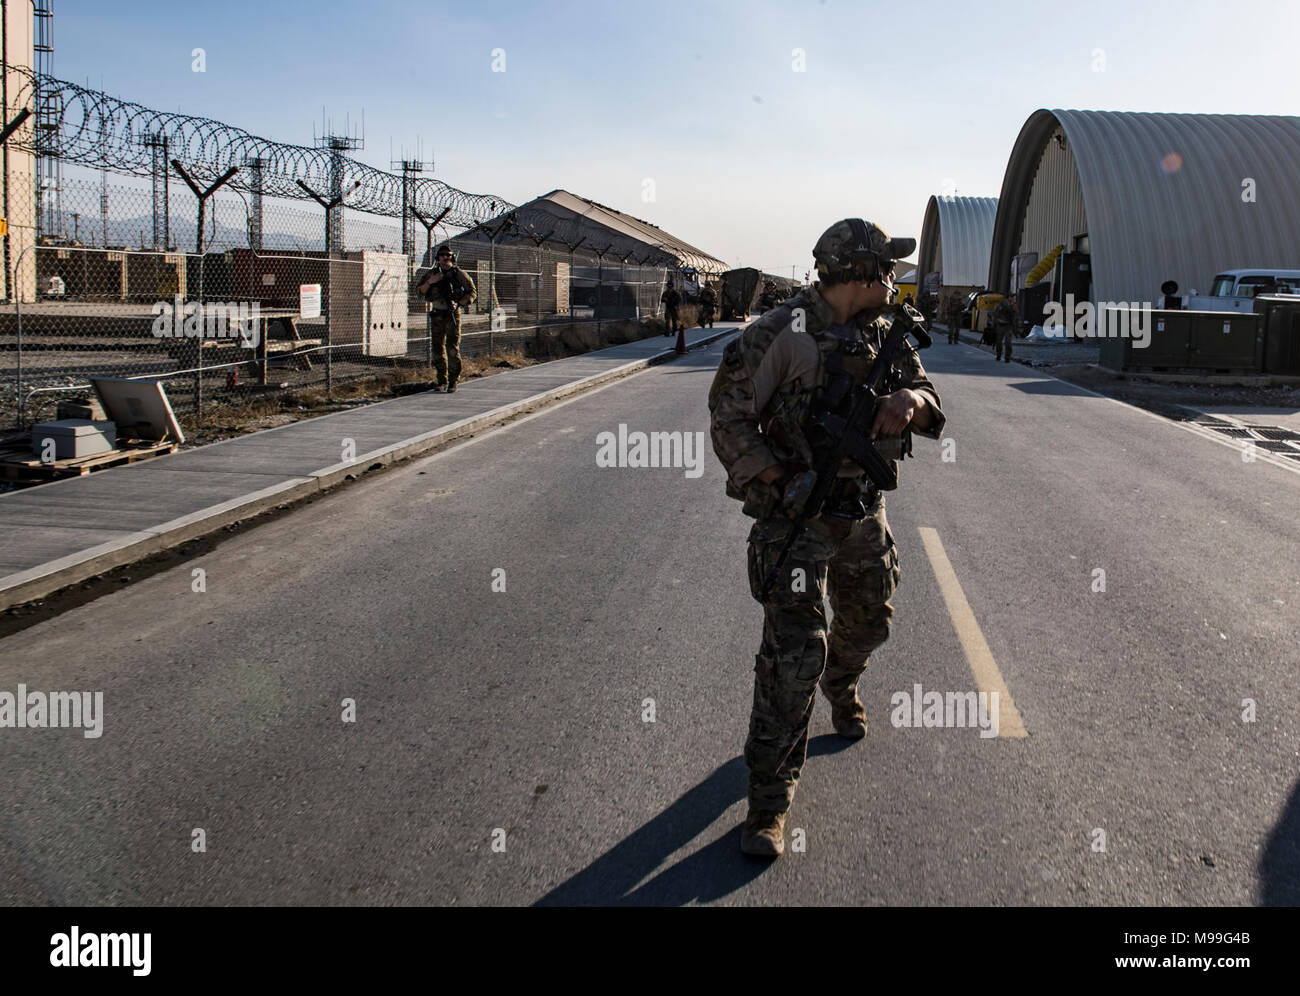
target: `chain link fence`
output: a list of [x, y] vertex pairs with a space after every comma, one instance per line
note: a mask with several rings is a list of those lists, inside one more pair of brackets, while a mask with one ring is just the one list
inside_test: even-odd
[[[91, 376], [161, 379], [177, 412], [202, 413], [207, 405], [243, 403], [265, 395], [378, 375], [400, 366], [427, 368], [434, 360], [425, 304], [416, 290], [438, 240], [434, 231], [402, 232], [400, 223], [341, 208], [340, 241], [344, 248], [326, 255], [326, 211], [299, 202], [262, 197], [254, 206], [239, 190], [219, 191], [202, 206], [185, 185], [173, 190], [160, 217], [152, 190], [103, 178], [63, 178], [57, 210], [35, 215], [35, 192], [22, 175], [9, 177], [5, 297], [0, 309], [0, 419], [21, 429], [55, 416], [58, 400], [89, 394]], [[452, 238], [458, 264], [476, 284], [477, 300], [462, 313], [462, 356], [473, 357], [513, 348], [544, 359], [641, 337], [648, 331], [639, 320], [662, 313], [660, 299], [670, 271], [551, 248]]]

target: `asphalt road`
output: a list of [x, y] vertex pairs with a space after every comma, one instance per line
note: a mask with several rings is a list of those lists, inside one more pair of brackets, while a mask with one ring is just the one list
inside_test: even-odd
[[[721, 468], [708, 448], [703, 471], [597, 467], [597, 434], [618, 429], [707, 432], [706, 393], [722, 342], [445, 452], [376, 476], [220, 544], [213, 552], [0, 641], [0, 689], [103, 690], [103, 737], [88, 740], [75, 730], [0, 730], [0, 902], [27, 904], [530, 904], [534, 903], [1231, 904], [1300, 903], [1300, 689], [1296, 681], [1300, 624], [1300, 478], [1158, 419], [968, 347], [937, 343], [924, 358], [944, 398], [956, 460], [943, 462], [940, 444], [919, 438], [888, 513], [903, 558], [893, 634], [860, 683], [872, 729], [855, 745], [837, 739], [819, 700], [808, 761], [788, 825], [807, 845], [768, 866], [738, 853], [745, 785], [743, 749], [761, 617], [744, 578], [745, 518], [723, 493]], [[895, 691], [977, 689], [967, 651], [983, 640], [1029, 736], [982, 738], [975, 729], [895, 728], [890, 721]], [[974, 619], [955, 624], [920, 529], [935, 531]], [[193, 569], [205, 571], [206, 591], [194, 592]]]

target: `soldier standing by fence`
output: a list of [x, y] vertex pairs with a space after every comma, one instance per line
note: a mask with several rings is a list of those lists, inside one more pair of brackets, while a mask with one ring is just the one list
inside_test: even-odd
[[474, 300], [476, 289], [468, 275], [455, 264], [455, 256], [449, 245], [444, 244], [436, 251], [436, 267], [425, 276], [418, 286], [418, 292], [429, 302], [428, 331], [432, 344], [433, 360], [437, 376], [437, 388], [453, 394], [461, 371], [460, 344], [460, 307], [466, 306]]

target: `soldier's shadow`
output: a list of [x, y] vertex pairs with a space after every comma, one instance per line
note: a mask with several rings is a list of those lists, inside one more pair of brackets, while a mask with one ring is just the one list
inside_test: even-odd
[[1258, 862], [1258, 872], [1260, 881], [1258, 903], [1263, 906], [1300, 906], [1300, 780], [1294, 786], [1282, 815], [1273, 829]]
[[[615, 905], [681, 905], [693, 901], [715, 901], [746, 885], [773, 865], [771, 861], [750, 858], [740, 853], [740, 824], [717, 840], [682, 859], [645, 881], [662, 863], [714, 823], [727, 809], [747, 797], [748, 772], [742, 756], [735, 757], [721, 766], [658, 815], [533, 904], [540, 906]], [[829, 734], [809, 739], [808, 757], [838, 753], [853, 743]]]

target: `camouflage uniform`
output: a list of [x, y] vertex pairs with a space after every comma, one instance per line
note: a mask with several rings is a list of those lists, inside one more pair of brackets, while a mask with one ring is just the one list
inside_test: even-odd
[[432, 357], [438, 383], [454, 387], [461, 373], [459, 300], [468, 293], [471, 303], [476, 295], [475, 285], [466, 273], [457, 266], [453, 265], [446, 270], [438, 270], [443, 274], [442, 279], [428, 287], [429, 310], [427, 314], [427, 326], [431, 344]]
[[699, 320], [701, 328], [713, 326], [714, 311], [717, 301], [717, 295], [711, 287], [705, 285], [700, 295], [700, 313]]
[[661, 301], [665, 307], [665, 323], [666, 329], [664, 334], [668, 335], [678, 330], [680, 323], [678, 310], [680, 302], [680, 294], [676, 289], [670, 286], [661, 294]]
[[[809, 725], [818, 684], [832, 704], [856, 703], [856, 685], [870, 655], [889, 635], [892, 596], [899, 579], [899, 560], [886, 518], [884, 496], [870, 485], [861, 469], [846, 460], [827, 510], [795, 544], [767, 600], [761, 598], [761, 587], [787, 536], [791, 521], [781, 512], [778, 489], [759, 480], [760, 472], [778, 463], [791, 472], [807, 469], [816, 461], [805, 433], [816, 390], [826, 381], [826, 358], [846, 337], [864, 340], [868, 348], [862, 356], [840, 355], [845, 370], [862, 383], [889, 324], [886, 319], [850, 321], [850, 325], [833, 327], [832, 311], [816, 286], [803, 290], [754, 322], [726, 348], [709, 394], [713, 446], [728, 475], [728, 495], [744, 501], [743, 513], [756, 519], [748, 538], [748, 571], [752, 594], [764, 607], [762, 647], [756, 657], [753, 705], [744, 756], [749, 767], [749, 812], [782, 814], [789, 808], [806, 752]], [[914, 351], [906, 350], [881, 388], [882, 394], [907, 386], [925, 394], [934, 422], [923, 434], [937, 439], [945, 421], [936, 392]], [[886, 459], [899, 460], [910, 450], [910, 435], [879, 441], [878, 449]], [[842, 514], [858, 498], [868, 514], [855, 519]], [[825, 603], [828, 594], [834, 618], [828, 633]], [[796, 331], [794, 319], [799, 308], [805, 332]]]
[[946, 321], [948, 328], [948, 340], [950, 344], [956, 344], [960, 342], [959, 332], [963, 311], [961, 298], [955, 296], [948, 299], [946, 311]]
[[1004, 297], [995, 307], [992, 318], [995, 334], [995, 360], [1001, 360], [1005, 350], [1005, 361], [1010, 362], [1012, 355], [1012, 344], [1014, 336], [1020, 325], [1020, 319], [1014, 298]]
[[773, 288], [765, 290], [760, 296], [758, 303], [759, 313], [763, 314], [776, 307], [781, 301], [781, 296], [778, 290]]

